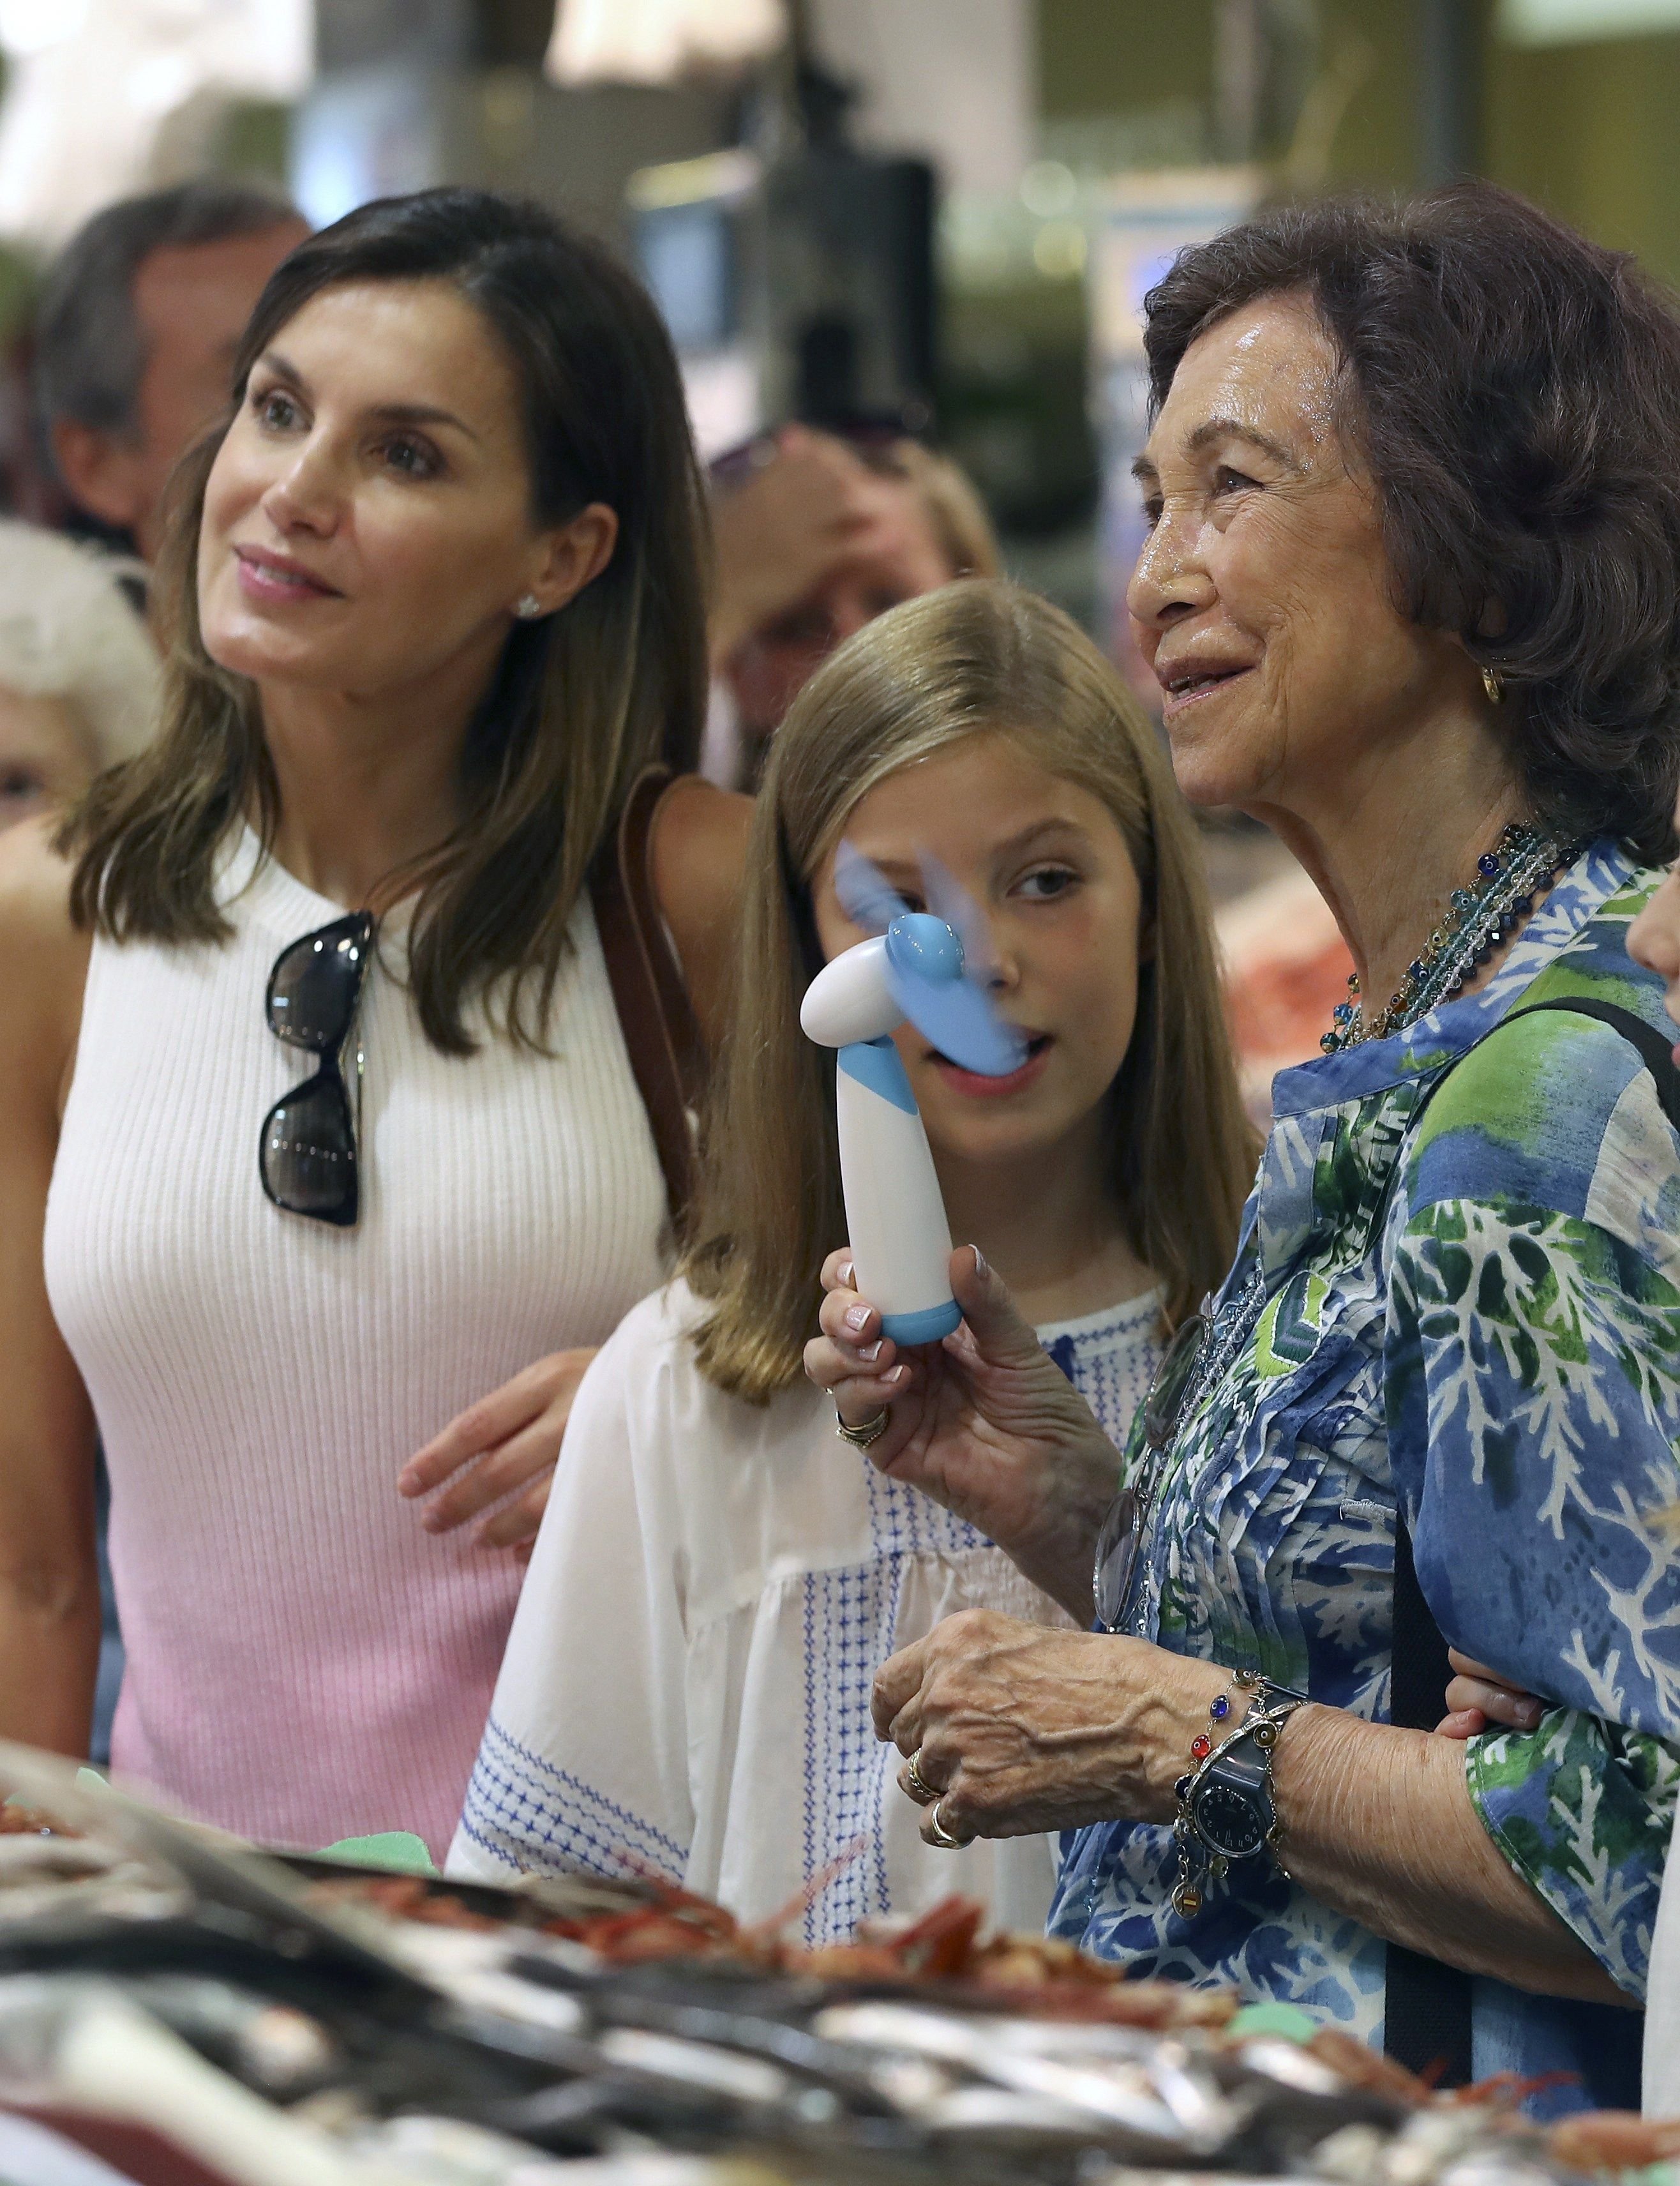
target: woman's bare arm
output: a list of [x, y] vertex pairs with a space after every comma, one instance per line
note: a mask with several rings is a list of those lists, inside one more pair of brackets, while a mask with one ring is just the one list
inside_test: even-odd
[[0, 1386], [5, 1392], [0, 1411], [0, 1735], [75, 1755], [86, 1755], [99, 1645], [100, 1614], [93, 1520], [94, 1421], [81, 1378], [53, 1319], [43, 1277], [42, 1241], [47, 1199], [80, 1019], [89, 944], [69, 921], [66, 870], [36, 827], [26, 823], [0, 838]]
[[1341, 1710], [1314, 1706], [1302, 1711], [1280, 1739], [1274, 1768], [1278, 1808], [1288, 1830], [1285, 1855], [1291, 1871], [1313, 1896], [1387, 1939], [1475, 1974], [1486, 1974], [1531, 1992], [1638, 2009], [1639, 2002], [1617, 1987], [1585, 1944], [1511, 1866], [1478, 1817], [1465, 1783], [1464, 1744], [1436, 1735], [1369, 1724]]

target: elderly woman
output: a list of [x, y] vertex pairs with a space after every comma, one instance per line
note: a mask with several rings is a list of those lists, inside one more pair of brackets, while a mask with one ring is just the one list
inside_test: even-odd
[[[1680, 1775], [1680, 1574], [1661, 1521], [1680, 1484], [1680, 1110], [1660, 979], [1629, 961], [1625, 937], [1673, 848], [1680, 710], [1680, 330], [1635, 269], [1490, 188], [1463, 187], [1399, 214], [1328, 205], [1281, 213], [1185, 253], [1148, 300], [1154, 425], [1139, 473], [1151, 526], [1128, 604], [1161, 685], [1178, 778], [1194, 802], [1241, 806], [1287, 840], [1334, 908], [1358, 972], [1321, 1059], [1279, 1077], [1274, 1124], [1230, 1276], [1174, 1348], [1120, 1462], [975, 1255], [953, 1257], [966, 1326], [941, 1348], [899, 1356], [837, 1255], [808, 1366], [881, 1467], [961, 1511], [1097, 1632], [1050, 1632], [979, 1611], [953, 1618], [879, 1672], [876, 1727], [898, 1744], [931, 1841], [1070, 1827], [1052, 1931], [1138, 1968], [1305, 2005], [1418, 2060], [1473, 2044], [1473, 2069], [1573, 2070], [1567, 2102], [1632, 2100], [1650, 1930]], [[1439, 1714], [1436, 1625], [1457, 1650], [1544, 1701], [1527, 1724], [1455, 1741], [1414, 1729]]]

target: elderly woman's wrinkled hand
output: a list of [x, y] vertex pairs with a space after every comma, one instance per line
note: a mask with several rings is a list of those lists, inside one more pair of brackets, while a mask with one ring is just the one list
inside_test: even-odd
[[1173, 1815], [1173, 1787], [1196, 1721], [1224, 1681], [1215, 1666], [1169, 1655], [1135, 1640], [1049, 1628], [977, 1608], [955, 1614], [883, 1665], [874, 1681], [872, 1707], [876, 1736], [893, 1741], [907, 1758], [898, 1781], [906, 1794], [927, 1807], [923, 1837], [1005, 1837], [1074, 1827], [1118, 1817], [1162, 1823]]
[[1040, 1345], [1002, 1282], [972, 1247], [953, 1253], [949, 1276], [964, 1323], [944, 1342], [900, 1352], [882, 1332], [880, 1312], [854, 1289], [850, 1257], [843, 1247], [825, 1264], [821, 1335], [806, 1346], [807, 1376], [834, 1398], [842, 1422], [860, 1427], [886, 1413], [886, 1425], [867, 1452], [876, 1467], [959, 1513], [1005, 1550], [1022, 1569], [1084, 1623], [1090, 1618], [1092, 1559], [1096, 1535], [1118, 1484], [1119, 1458], [1083, 1398]]

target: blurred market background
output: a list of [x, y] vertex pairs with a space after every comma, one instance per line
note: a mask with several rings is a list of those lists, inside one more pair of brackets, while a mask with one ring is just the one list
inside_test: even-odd
[[[1173, 251], [1269, 200], [1352, 187], [1403, 191], [1474, 171], [1507, 183], [1680, 283], [1680, 0], [0, 0], [0, 508], [53, 523], [64, 513], [33, 441], [27, 397], [31, 313], [44, 262], [89, 214], [120, 196], [204, 174], [264, 179], [323, 224], [372, 196], [457, 179], [531, 193], [613, 238], [648, 278], [680, 348], [702, 452], [723, 460], [785, 419], [916, 431], [956, 458], [976, 482], [1002, 535], [1009, 569], [1072, 611], [1124, 659], [1123, 592], [1139, 537], [1129, 463], [1143, 433], [1139, 300]], [[1274, 1065], [1308, 1053], [1347, 967], [1326, 913], [1268, 838], [1234, 821], [1208, 830], [1239, 1031], [1257, 1103]]]

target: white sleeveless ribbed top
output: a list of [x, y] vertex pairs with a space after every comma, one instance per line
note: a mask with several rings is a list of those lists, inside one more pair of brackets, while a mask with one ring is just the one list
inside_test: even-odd
[[110, 1552], [128, 1661], [113, 1738], [113, 1770], [202, 1819], [266, 1841], [309, 1847], [379, 1829], [414, 1829], [441, 1858], [454, 1830], [522, 1579], [513, 1553], [473, 1549], [464, 1530], [433, 1538], [395, 1484], [404, 1462], [456, 1412], [546, 1352], [604, 1342], [624, 1312], [663, 1279], [664, 1180], [619, 1026], [591, 906], [578, 906], [546, 1057], [489, 1038], [466, 1060], [428, 1047], [400, 975], [400, 922], [388, 921], [364, 995], [361, 1221], [350, 1230], [281, 1213], [258, 1181], [258, 1131], [269, 1107], [315, 1066], [269, 1033], [263, 1003], [271, 964], [283, 945], [344, 913], [260, 855], [249, 830], [225, 860], [218, 893], [236, 931], [223, 946], [93, 944], [75, 1072], [48, 1201], [44, 1254], [51, 1304], [93, 1400], [112, 1482]]

